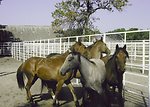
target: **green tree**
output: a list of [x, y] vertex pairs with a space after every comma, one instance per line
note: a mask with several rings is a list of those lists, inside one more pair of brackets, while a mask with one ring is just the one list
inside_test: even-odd
[[3, 0], [0, 0], [0, 5], [2, 1]]
[[[65, 31], [60, 32], [64, 35], [62, 36], [67, 36], [65, 37], [70, 36], [79, 36], [83, 34], [82, 31], [82, 29], [80, 28], [76, 28], [78, 29], [68, 29]], [[93, 29], [87, 28], [86, 31], [85, 35], [86, 33], [86, 35], [93, 34], [100, 34], [100, 31], [97, 29]]]
[[53, 20], [52, 25], [56, 31], [61, 29], [62, 30], [70, 29], [81, 28], [83, 30], [82, 33], [85, 34], [87, 28], [94, 28], [93, 23], [93, 21], [97, 20], [99, 18], [94, 18], [93, 19], [92, 14], [101, 9], [104, 9], [110, 11], [114, 11], [115, 9], [119, 11], [122, 11], [123, 7], [127, 5], [128, 1], [129, 0], [67, 0], [60, 2], [55, 5], [56, 9], [52, 14], [53, 19], [54, 17], [54, 22]]
[[[131, 33], [127, 33], [126, 35], [126, 39], [129, 40], [145, 40], [149, 39], [149, 32], [135, 32]], [[127, 30], [124, 28], [118, 28], [120, 29], [116, 29], [112, 31], [107, 32], [109, 33], [118, 32], [133, 31], [140, 30], [137, 28], [131, 28]], [[115, 36], [123, 38], [124, 36], [124, 34], [116, 34]], [[111, 37], [115, 35], [109, 35]]]
[[[134, 33], [128, 33], [127, 36], [127, 40], [144, 40], [149, 39], [149, 32], [136, 32]], [[126, 31], [131, 31], [140, 30], [138, 28], [130, 28], [130, 29]]]

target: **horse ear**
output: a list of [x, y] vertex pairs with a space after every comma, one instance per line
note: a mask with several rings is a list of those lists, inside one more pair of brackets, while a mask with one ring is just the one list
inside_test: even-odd
[[123, 49], [126, 50], [126, 45], [124, 45]]
[[93, 42], [94, 44], [97, 40], [97, 38], [94, 38]]
[[78, 41], [79, 45], [83, 44], [81, 42], [81, 40]]
[[116, 47], [116, 51], [119, 47], [119, 46], [117, 43]]

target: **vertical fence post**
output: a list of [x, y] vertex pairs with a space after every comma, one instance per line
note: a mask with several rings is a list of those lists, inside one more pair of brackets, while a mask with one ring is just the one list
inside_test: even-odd
[[18, 42], [18, 59], [20, 62], [21, 58], [20, 58], [21, 56], [20, 53], [21, 55], [20, 48], [21, 50], [20, 46], [20, 42]]
[[[53, 43], [52, 45], [51, 43], [52, 49], [52, 53], [54, 53], [54, 45], [56, 45], [55, 42], [56, 42], [54, 38]], [[56, 50], [56, 47], [55, 48]]]
[[41, 57], [42, 48], [42, 44], [41, 39], [39, 45], [40, 43], [40, 51], [39, 56]]
[[149, 79], [148, 77], [149, 81], [149, 98], [148, 96], [149, 104], [150, 106], [150, 30], [149, 32], [149, 69], [148, 67], [149, 71], [148, 75]]
[[11, 48], [11, 53], [13, 59], [14, 57], [14, 43], [12, 43]]
[[106, 42], [106, 33], [104, 33], [103, 37], [103, 41]]
[[16, 57], [18, 61], [18, 41], [16, 44]]
[[89, 36], [89, 38], [88, 42], [91, 42], [91, 36]]
[[50, 52], [50, 40], [48, 38], [48, 48], [47, 46], [48, 56], [50, 54], [49, 50]]
[[17, 48], [17, 43], [15, 41], [15, 57], [17, 60], [17, 50], [16, 52]]
[[69, 49], [70, 45], [70, 38], [68, 36], [67, 41], [68, 39], [68, 44], [67, 48]]
[[143, 61], [142, 64], [142, 74], [144, 74], [145, 64], [145, 40], [143, 40], [143, 48], [142, 52], [143, 56], [142, 61]]
[[25, 60], [25, 42], [23, 42], [23, 47], [22, 45], [23, 49], [23, 63]]
[[62, 38], [58, 39], [60, 40], [60, 53], [61, 55], [62, 47]]
[[[123, 77], [123, 87], [125, 90], [125, 84], [126, 74], [124, 72]], [[126, 43], [126, 31], [124, 34], [124, 43]], [[123, 97], [125, 97], [124, 94], [125, 96], [125, 91], [123, 91]]]
[[126, 31], [124, 34], [124, 42], [125, 44], [127, 39], [126, 36]]
[[[42, 49], [43, 50], [43, 57], [47, 56], [45, 54], [46, 52], [45, 51], [47, 50], [45, 48], [47, 47], [45, 46], [46, 45], [46, 40], [43, 40], [43, 44], [44, 45]], [[43, 48], [44, 48], [44, 49]]]
[[137, 54], [137, 49], [136, 45], [138, 44], [134, 43], [134, 60], [136, 60]]
[[35, 41], [33, 41], [32, 46], [33, 46], [32, 49], [32, 55], [34, 58], [35, 54]]
[[76, 41], [78, 41], [78, 35], [76, 38]]
[[14, 42], [13, 45], [13, 58], [16, 59], [16, 51], [15, 53], [16, 47], [16, 42]]

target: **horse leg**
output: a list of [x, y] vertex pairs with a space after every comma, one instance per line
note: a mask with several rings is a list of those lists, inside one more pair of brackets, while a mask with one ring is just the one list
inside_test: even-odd
[[[53, 105], [56, 105], [56, 101], [59, 93], [62, 88], [63, 83], [64, 85], [64, 80], [61, 80], [57, 83], [56, 87], [55, 96], [53, 100]], [[58, 103], [59, 103], [59, 102], [58, 101]]]
[[89, 105], [89, 99], [90, 101], [89, 96], [88, 89], [85, 87], [83, 87], [83, 96], [82, 103], [83, 107], [86, 107], [86, 105]]
[[48, 88], [47, 86], [48, 92], [51, 96], [53, 100], [55, 97], [55, 95], [52, 88]]
[[29, 79], [28, 77], [28, 81], [25, 87], [27, 95], [27, 100], [30, 101], [31, 101], [31, 94], [30, 89], [32, 85], [32, 80], [33, 82], [34, 77], [30, 77]]
[[122, 97], [123, 84], [122, 81], [123, 83], [123, 74], [121, 74], [119, 80], [118, 87], [118, 91], [121, 97]]
[[122, 95], [123, 84], [119, 84], [118, 87], [118, 91], [120, 95], [121, 97]]
[[75, 105], [78, 106], [79, 106], [79, 103], [75, 94], [74, 88], [70, 82], [68, 85], [67, 83], [67, 85], [69, 89], [72, 94], [74, 101]]
[[123, 84], [122, 83], [118, 85], [119, 98], [121, 100], [119, 101], [121, 106], [124, 107], [124, 97], [123, 99], [122, 94]]

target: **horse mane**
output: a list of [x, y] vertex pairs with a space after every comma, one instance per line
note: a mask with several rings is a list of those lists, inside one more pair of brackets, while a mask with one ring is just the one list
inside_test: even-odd
[[101, 40], [96, 40], [96, 42], [95, 42], [86, 48], [90, 49], [99, 41], [103, 41]]
[[86, 57], [80, 54], [82, 53], [74, 51], [72, 52], [71, 52], [68, 54], [78, 55], [79, 61], [81, 62], [80, 56], [81, 56], [90, 62], [94, 64], [96, 63], [92, 61]]

